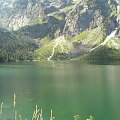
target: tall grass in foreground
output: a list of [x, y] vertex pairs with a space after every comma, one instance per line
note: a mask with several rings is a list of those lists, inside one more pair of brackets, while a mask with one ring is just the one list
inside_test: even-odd
[[[13, 118], [4, 118], [3, 112], [4, 112], [3, 106], [4, 106], [3, 102], [1, 103], [0, 108], [0, 120], [44, 120], [43, 116], [43, 112], [41, 108], [40, 110], [38, 107], [38, 105], [36, 105], [35, 110], [34, 109], [32, 117], [33, 118], [29, 119], [24, 118], [26, 119], [22, 118], [22, 116], [17, 112], [16, 107], [16, 102], [17, 104], [16, 99], [16, 94], [14, 94], [13, 99], [13, 103], [12, 110], [14, 110], [10, 113], [12, 113], [11, 116]], [[53, 112], [51, 108], [50, 115], [50, 120], [52, 120], [56, 118], [53, 116]], [[74, 117], [73, 115], [74, 120], [81, 120], [79, 115], [75, 115]], [[94, 120], [94, 118], [90, 115], [91, 116], [87, 119], [85, 120]]]

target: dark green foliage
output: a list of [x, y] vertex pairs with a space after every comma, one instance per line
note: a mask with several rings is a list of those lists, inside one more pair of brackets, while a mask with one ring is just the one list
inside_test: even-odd
[[120, 51], [116, 49], [109, 48], [105, 47], [101, 47], [103, 48], [100, 48], [96, 50], [91, 53], [90, 53], [83, 57], [85, 59], [90, 63], [102, 64], [106, 64], [110, 63], [114, 61], [119, 61], [120, 59]]
[[7, 31], [4, 31], [0, 29], [0, 62], [9, 62], [13, 61], [28, 60], [32, 60], [34, 55], [33, 56], [33, 52], [36, 48], [36, 46], [34, 42], [32, 41], [25, 40], [21, 38], [17, 38], [16, 35]]
[[104, 48], [102, 48], [99, 50], [94, 51], [94, 52], [89, 55], [88, 54], [88, 59], [95, 60], [95, 59], [98, 60], [119, 60], [120, 58], [120, 52], [118, 50], [110, 48], [102, 47]]

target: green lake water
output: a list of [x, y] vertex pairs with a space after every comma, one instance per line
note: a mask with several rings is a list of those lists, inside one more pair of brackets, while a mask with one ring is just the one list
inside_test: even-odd
[[31, 120], [32, 115], [36, 105], [43, 109], [44, 120], [49, 120], [50, 110], [53, 109], [53, 113], [55, 117], [55, 120], [73, 120], [73, 116], [79, 114], [82, 120], [84, 120], [91, 115], [95, 117], [95, 120], [120, 120], [120, 65], [99, 65], [81, 64], [78, 62], [50, 62], [40, 63], [30, 63], [8, 64], [0, 64], [0, 103], [4, 102], [3, 111], [3, 116], [9, 119], [12, 112], [13, 94], [15, 93], [17, 97], [17, 103], [16, 105], [18, 113], [22, 115], [24, 118], [28, 118], [28, 120]]

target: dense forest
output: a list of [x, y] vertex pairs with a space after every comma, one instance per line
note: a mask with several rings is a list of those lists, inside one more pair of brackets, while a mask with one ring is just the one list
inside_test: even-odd
[[33, 42], [35, 41], [30, 41], [23, 39], [25, 38], [18, 37], [14, 34], [6, 30], [1, 29], [0, 32], [0, 62], [9, 62], [13, 61], [28, 60], [32, 60], [34, 55], [33, 52], [36, 49], [37, 45]]

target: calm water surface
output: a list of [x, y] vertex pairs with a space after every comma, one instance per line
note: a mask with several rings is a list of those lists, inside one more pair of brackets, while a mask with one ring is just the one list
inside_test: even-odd
[[7, 114], [6, 118], [11, 114], [13, 99], [13, 94], [16, 93], [17, 97], [17, 107], [18, 113], [22, 115], [24, 118], [28, 118], [30, 120], [31, 117], [36, 104], [43, 109], [44, 120], [49, 120], [50, 113], [50, 109], [53, 109], [54, 115], [56, 118], [56, 120], [73, 120], [73, 116], [78, 114], [81, 116], [81, 120], [84, 120], [91, 115], [95, 117], [95, 120], [120, 120], [120, 65], [96, 65], [82, 64], [74, 62], [70, 63], [66, 62], [52, 63], [54, 62], [36, 63], [5, 64], [0, 64], [0, 102], [4, 101], [4, 105], [3, 114]]

